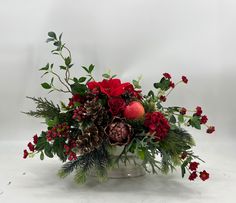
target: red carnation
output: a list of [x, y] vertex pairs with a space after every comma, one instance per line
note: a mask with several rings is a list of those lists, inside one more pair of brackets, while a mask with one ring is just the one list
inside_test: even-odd
[[29, 147], [30, 151], [34, 152], [35, 149], [33, 144], [30, 142], [29, 142], [27, 146]]
[[184, 108], [181, 108], [179, 112], [181, 113], [179, 114], [185, 115], [187, 111], [187, 109], [183, 107]]
[[188, 82], [188, 80], [186, 76], [182, 76], [182, 80], [186, 85]]
[[162, 113], [158, 112], [154, 112], [150, 113], [146, 113], [144, 124], [145, 126], [149, 128], [150, 133], [155, 133], [155, 135], [154, 135], [157, 140], [161, 140], [165, 138], [169, 132], [170, 126], [167, 119], [166, 119]]
[[197, 116], [201, 116], [202, 112], [202, 108], [199, 106], [197, 106], [196, 109], [196, 113], [195, 113]]
[[204, 181], [208, 179], [209, 179], [209, 173], [207, 173], [204, 169], [201, 173], [200, 171], [200, 178]]
[[163, 76], [168, 79], [171, 79], [171, 75], [168, 73], [164, 73]]
[[201, 119], [200, 123], [202, 124], [206, 124], [208, 120], [207, 116], [205, 115], [201, 117]]
[[196, 179], [198, 175], [197, 174], [195, 171], [191, 173], [189, 177], [189, 180], [192, 181]]
[[161, 94], [160, 99], [163, 103], [164, 102], [166, 101], [166, 97], [162, 95]]
[[191, 171], [196, 171], [198, 167], [199, 163], [195, 162], [191, 162], [189, 168]]
[[38, 140], [38, 135], [36, 133], [33, 138], [34, 145], [35, 144], [37, 144]]
[[24, 153], [23, 158], [26, 159], [27, 158], [29, 153], [28, 152], [27, 150], [24, 150]]
[[176, 87], [175, 86], [175, 82], [174, 84], [171, 80], [169, 86], [172, 88]]
[[207, 130], [207, 133], [211, 134], [212, 133], [215, 131], [215, 127], [213, 126], [209, 126]]
[[125, 106], [125, 102], [122, 98], [118, 98], [114, 97], [115, 98], [111, 98], [108, 100], [108, 104], [110, 108], [110, 112], [111, 112], [113, 116], [118, 114], [122, 111], [124, 110]]

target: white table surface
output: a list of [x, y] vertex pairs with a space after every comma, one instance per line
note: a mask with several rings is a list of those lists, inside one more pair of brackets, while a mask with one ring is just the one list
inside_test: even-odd
[[126, 179], [113, 179], [101, 184], [92, 178], [85, 185], [79, 186], [74, 183], [72, 175], [62, 181], [56, 174], [62, 163], [56, 159], [47, 159], [41, 162], [38, 158], [22, 160], [22, 151], [28, 142], [14, 142], [0, 141], [0, 203], [36, 203], [40, 202], [47, 203], [76, 203], [105, 202], [140, 203], [159, 202], [163, 203], [174, 202], [232, 202], [236, 202], [234, 198], [236, 194], [235, 155], [234, 142], [222, 143], [213, 142], [213, 147], [201, 144], [200, 150], [204, 150], [209, 152], [203, 156], [209, 162], [201, 167], [210, 172], [211, 178], [206, 183], [199, 180], [191, 182], [186, 178], [182, 179], [179, 170], [167, 176], [163, 175], [147, 175], [143, 177]]

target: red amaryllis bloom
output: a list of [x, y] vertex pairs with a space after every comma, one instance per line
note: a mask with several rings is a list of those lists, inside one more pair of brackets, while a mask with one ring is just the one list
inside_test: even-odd
[[196, 109], [196, 113], [195, 113], [197, 116], [201, 116], [202, 112], [202, 108], [199, 106], [197, 106]]
[[29, 153], [28, 152], [27, 150], [24, 150], [24, 153], [23, 158], [26, 159], [27, 158]]
[[168, 73], [164, 73], [163, 76], [168, 79], [171, 79], [171, 75]]
[[208, 120], [207, 116], [205, 115], [201, 117], [200, 123], [202, 124], [206, 124]]
[[33, 140], [34, 144], [37, 144], [38, 140], [38, 135], [36, 133], [33, 137]]
[[199, 163], [195, 162], [191, 162], [189, 166], [189, 169], [192, 171], [196, 171], [198, 167]]
[[179, 114], [185, 115], [187, 111], [187, 109], [183, 107], [184, 108], [181, 108], [179, 112], [181, 113]]
[[188, 82], [188, 80], [186, 76], [182, 76], [182, 80], [186, 85]]
[[189, 177], [189, 180], [192, 181], [196, 179], [198, 175], [197, 174], [195, 171], [191, 173]]
[[155, 112], [151, 113], [146, 113], [144, 124], [145, 126], [149, 128], [150, 133], [155, 133], [154, 135], [156, 139], [156, 140], [160, 140], [164, 139], [167, 135], [169, 131], [170, 127], [170, 126], [167, 119], [166, 119], [162, 113], [158, 112]]
[[213, 126], [209, 126], [207, 130], [207, 133], [211, 134], [212, 133], [215, 131], [215, 127]]
[[116, 97], [111, 97], [113, 98], [109, 98], [108, 103], [108, 104], [110, 108], [110, 112], [111, 112], [113, 116], [118, 114], [122, 111], [124, 110], [125, 106], [125, 102], [122, 98]]
[[107, 80], [105, 79], [101, 82], [96, 82], [94, 81], [87, 83], [88, 88], [92, 91], [95, 89], [100, 89], [100, 91], [110, 97], [117, 97], [121, 95], [125, 92], [125, 89], [126, 87], [131, 85], [131, 84], [127, 82], [122, 84], [120, 80], [121, 79], [111, 79]]
[[27, 146], [29, 147], [30, 151], [34, 152], [35, 149], [33, 144], [30, 142], [29, 142]]
[[200, 171], [200, 178], [204, 181], [208, 179], [209, 179], [209, 173], [207, 173], [204, 169], [201, 173]]
[[105, 128], [105, 132], [108, 137], [109, 141], [111, 145], [119, 145], [117, 146], [127, 145], [129, 142], [130, 144], [132, 133], [132, 129], [130, 125], [126, 123], [125, 122], [125, 121], [117, 117], [115, 117], [111, 123]]

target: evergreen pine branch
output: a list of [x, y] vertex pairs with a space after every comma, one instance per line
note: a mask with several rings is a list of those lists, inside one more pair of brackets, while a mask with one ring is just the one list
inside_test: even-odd
[[35, 102], [37, 106], [35, 111], [23, 112], [24, 113], [31, 116], [39, 118], [40, 117], [51, 119], [53, 119], [59, 115], [60, 113], [60, 108], [57, 104], [56, 106], [52, 101], [48, 101], [45, 97], [44, 99], [40, 97], [36, 98], [37, 97], [27, 97]]

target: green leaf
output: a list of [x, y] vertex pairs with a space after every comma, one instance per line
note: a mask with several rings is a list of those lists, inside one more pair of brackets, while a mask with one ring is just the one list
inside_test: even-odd
[[53, 38], [49, 38], [45, 41], [48, 43], [52, 41], [54, 41], [54, 39]]
[[133, 80], [132, 82], [135, 88], [140, 89], [141, 87], [138, 81], [137, 80]]
[[45, 146], [44, 152], [46, 153], [44, 154], [50, 158], [53, 158], [52, 149], [52, 147], [48, 142]]
[[152, 90], [148, 92], [148, 96], [154, 98], [154, 96], [155, 96], [153, 91]]
[[52, 32], [48, 32], [48, 36], [54, 39], [57, 39], [57, 37], [55, 33], [51, 31]]
[[138, 153], [139, 158], [142, 160], [146, 159], [145, 158], [145, 150], [139, 150]]
[[109, 79], [110, 77], [110, 75], [106, 73], [102, 75], [104, 78]]
[[79, 83], [83, 83], [86, 79], [86, 77], [80, 77], [78, 81]]
[[71, 62], [71, 58], [70, 57], [66, 57], [68, 58], [65, 58], [65, 65], [68, 66], [69, 66]]
[[60, 42], [63, 34], [62, 32], [59, 36], [59, 40]]
[[170, 122], [174, 124], [176, 123], [176, 119], [174, 115], [173, 114], [170, 118]]
[[45, 89], [50, 89], [51, 87], [51, 85], [45, 82], [46, 83], [42, 83], [41, 86]]
[[48, 64], [44, 67], [39, 69], [41, 71], [47, 71], [49, 68], [49, 63], [46, 63]]
[[197, 116], [193, 116], [190, 120], [190, 122], [191, 126], [197, 129], [201, 129], [200, 118]]
[[71, 89], [73, 94], [79, 94], [84, 95], [87, 91], [87, 86], [83, 84], [75, 83], [71, 85]]
[[178, 114], [178, 119], [179, 123], [184, 123], [184, 116], [180, 114], [179, 116]]
[[93, 71], [95, 66], [92, 64], [89, 66], [89, 73], [93, 73], [91, 72]]
[[40, 158], [42, 160], [44, 160], [44, 155], [43, 151], [41, 151]]
[[61, 70], [65, 70], [68, 69], [64, 66], [59, 66]]
[[89, 69], [84, 66], [80, 66], [88, 73], [89, 73]]
[[60, 48], [61, 46], [61, 42], [60, 41], [56, 41], [52, 44], [55, 46], [56, 46]]

